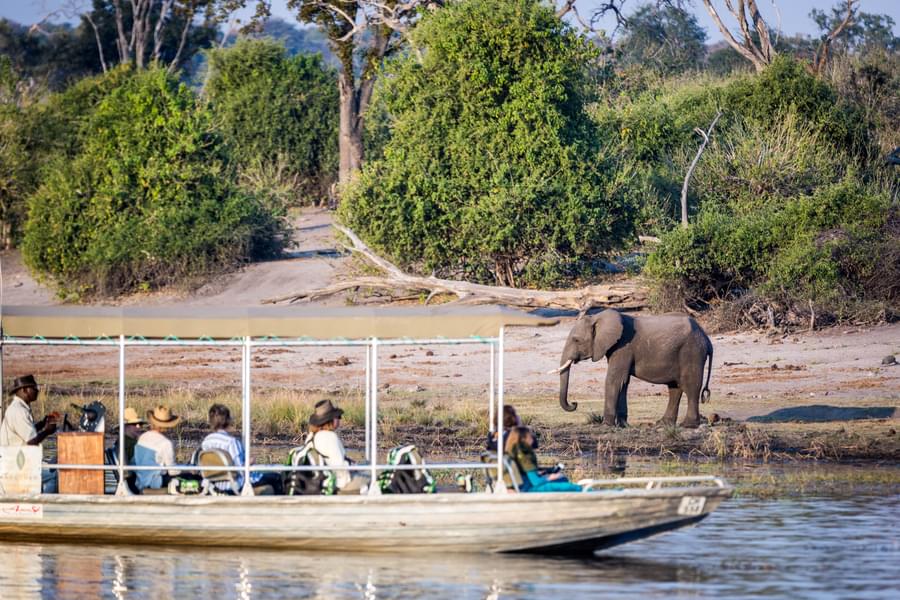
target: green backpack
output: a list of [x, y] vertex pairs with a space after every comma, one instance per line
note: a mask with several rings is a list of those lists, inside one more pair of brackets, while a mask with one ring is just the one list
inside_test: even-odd
[[[336, 479], [336, 473], [332, 471], [310, 470], [312, 471], [300, 471], [286, 472], [283, 478], [285, 495], [333, 495], [337, 492]], [[308, 466], [325, 467], [325, 457], [315, 449], [312, 437], [309, 437], [308, 441], [302, 446], [292, 449], [285, 464], [291, 466]]]
[[388, 452], [387, 465], [421, 465], [421, 468], [406, 470], [386, 470], [379, 475], [378, 483], [382, 493], [396, 493], [400, 494], [421, 493], [434, 493], [436, 489], [436, 484], [433, 478], [424, 466], [425, 462], [422, 456], [414, 445], [407, 445], [393, 448]]

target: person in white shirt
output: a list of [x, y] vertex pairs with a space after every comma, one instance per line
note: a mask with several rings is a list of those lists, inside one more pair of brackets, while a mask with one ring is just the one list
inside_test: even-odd
[[[13, 398], [5, 410], [0, 427], [0, 446], [11, 446], [40, 445], [45, 439], [56, 431], [60, 417], [58, 413], [52, 412], [43, 419], [35, 423], [31, 410], [31, 406], [37, 399], [39, 395], [39, 388], [34, 376], [29, 374], [14, 380], [10, 390]], [[58, 479], [56, 470], [48, 469], [42, 469], [42, 493], [55, 493], [58, 489]], [[48, 462], [56, 462], [52, 458]]]
[[[240, 439], [227, 432], [233, 423], [229, 408], [221, 404], [213, 404], [208, 411], [209, 424], [212, 432], [205, 437], [201, 444], [201, 450], [220, 450], [228, 454], [234, 466], [244, 466], [246, 458], [243, 445]], [[281, 475], [277, 473], [269, 473], [251, 472], [250, 481], [252, 485], [271, 485], [275, 494], [280, 494], [282, 487]], [[216, 482], [216, 488], [222, 491], [228, 491], [232, 488], [228, 482]], [[242, 489], [244, 477], [242, 473], [237, 473], [236, 478], [237, 489]]]
[[[314, 412], [309, 419], [309, 433], [307, 437], [307, 443], [311, 441], [317, 453], [322, 456], [327, 466], [350, 466], [344, 447], [335, 430], [339, 428], [343, 410], [334, 406], [330, 400], [322, 400], [316, 403]], [[367, 487], [368, 478], [360, 475], [352, 476], [349, 470], [335, 470], [336, 480], [336, 485], [340, 493], [359, 494]]]
[[[164, 467], [176, 464], [174, 445], [163, 433], [166, 429], [174, 428], [180, 422], [180, 418], [171, 413], [167, 406], [157, 406], [154, 410], [148, 411], [147, 416], [151, 429], [140, 436], [134, 449], [134, 462], [136, 466], [157, 466]], [[142, 490], [149, 488], [158, 489], [165, 487], [171, 478], [180, 474], [179, 470], [168, 469], [168, 471], [156, 470], [143, 470], [137, 471], [137, 489]]]
[[14, 397], [6, 409], [0, 427], [0, 446], [12, 446], [39, 445], [45, 439], [56, 431], [59, 417], [56, 413], [51, 413], [39, 422], [35, 423], [31, 410], [31, 404], [37, 400], [39, 393], [38, 385], [33, 375], [27, 375], [14, 380], [10, 392]]

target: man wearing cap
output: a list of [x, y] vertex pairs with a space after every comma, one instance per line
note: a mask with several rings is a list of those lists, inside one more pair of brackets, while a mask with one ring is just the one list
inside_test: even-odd
[[57, 427], [58, 415], [52, 413], [40, 421], [35, 423], [31, 410], [31, 404], [37, 400], [39, 393], [38, 385], [33, 375], [26, 375], [14, 380], [10, 392], [14, 397], [7, 408], [0, 426], [0, 446], [12, 446], [39, 445], [46, 438], [55, 432]]
[[[309, 432], [306, 443], [310, 441], [318, 454], [323, 457], [327, 466], [335, 467], [340, 466], [349, 466], [344, 447], [335, 430], [340, 426], [343, 410], [334, 406], [330, 400], [322, 400], [316, 403], [314, 411], [308, 420]], [[351, 476], [351, 472], [347, 470], [337, 470], [335, 474], [337, 487], [340, 493], [357, 494], [364, 490], [368, 482], [368, 478], [361, 476]]]
[[[137, 441], [134, 451], [134, 460], [135, 466], [155, 466], [164, 467], [176, 464], [174, 446], [171, 440], [164, 435], [165, 430], [174, 427], [180, 422], [180, 418], [171, 413], [168, 407], [158, 405], [153, 411], [148, 411], [147, 416], [150, 426], [150, 430], [143, 433]], [[141, 490], [148, 489], [160, 489], [168, 484], [169, 479], [180, 474], [178, 470], [169, 469], [165, 474], [162, 470], [143, 470], [137, 471], [137, 488]]]

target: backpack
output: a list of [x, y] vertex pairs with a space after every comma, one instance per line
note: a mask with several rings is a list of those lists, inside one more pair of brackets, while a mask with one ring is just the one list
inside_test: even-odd
[[[332, 471], [316, 471], [301, 471], [285, 472], [283, 479], [284, 490], [286, 495], [332, 495], [336, 493], [336, 473]], [[285, 464], [292, 466], [325, 466], [325, 457], [316, 450], [313, 441], [313, 436], [309, 436], [304, 445], [293, 449], [289, 453], [288, 458]]]
[[434, 493], [436, 489], [436, 484], [430, 473], [424, 468], [425, 462], [422, 456], [414, 445], [395, 447], [388, 452], [387, 465], [422, 465], [423, 468], [408, 470], [386, 470], [379, 475], [378, 483], [382, 493], [408, 494], [413, 493]]

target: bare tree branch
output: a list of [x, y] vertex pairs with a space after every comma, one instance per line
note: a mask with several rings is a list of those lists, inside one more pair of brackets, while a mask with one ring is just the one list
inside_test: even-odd
[[722, 115], [722, 111], [718, 111], [708, 129], [704, 131], [698, 127], [694, 130], [704, 139], [689, 167], [684, 180], [681, 195], [681, 224], [683, 228], [688, 228], [688, 206], [687, 197], [689, 182], [702, 154], [707, 146], [713, 130], [717, 122]]
[[[740, 32], [740, 39], [726, 26], [712, 0], [702, 0], [705, 7], [728, 44], [742, 56], [753, 64], [757, 71], [762, 71], [774, 59], [776, 52], [770, 38], [768, 26], [758, 9], [757, 0], [725, 0], [725, 7], [737, 21]], [[753, 30], [756, 34], [758, 39], [754, 39]], [[751, 21], [753, 29], [751, 32]]]
[[846, 11], [843, 20], [836, 25], [823, 39], [815, 55], [814, 70], [817, 73], [821, 73], [828, 61], [830, 54], [830, 49], [832, 44], [846, 29], [854, 23], [859, 0], [845, 0]]

